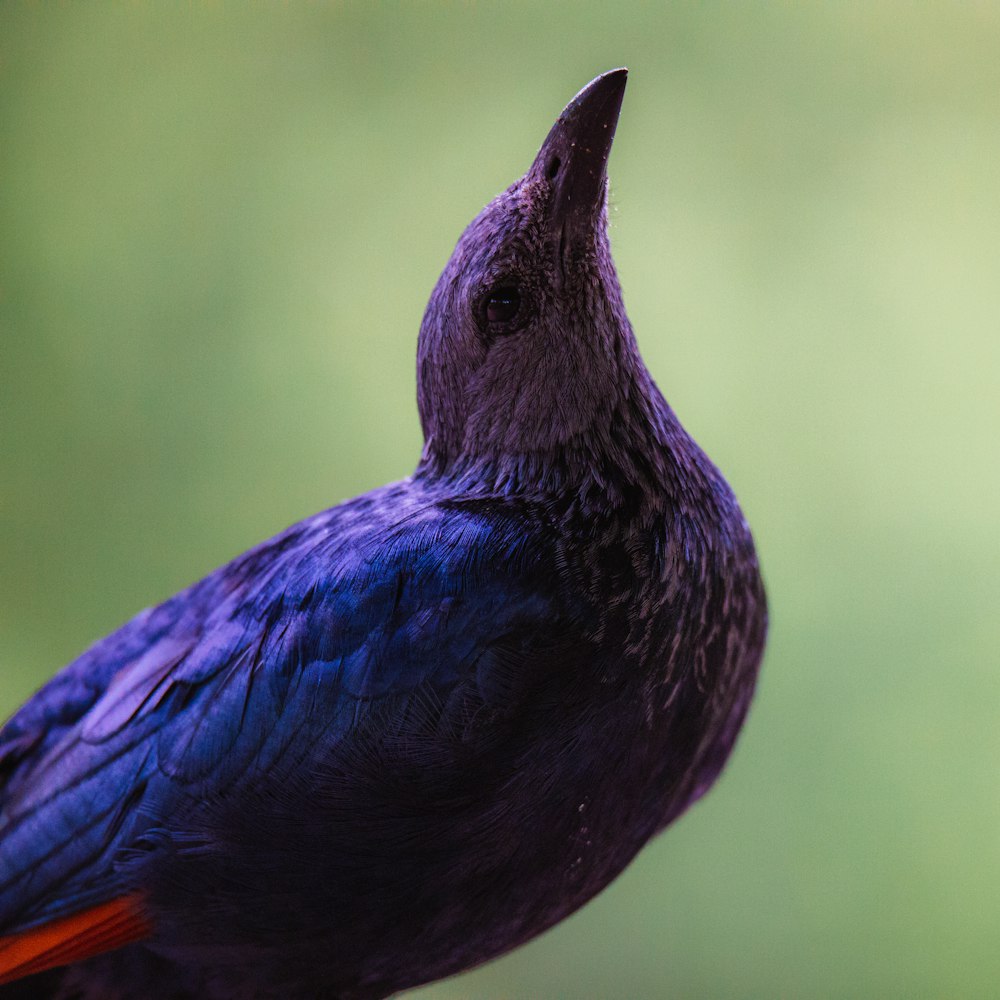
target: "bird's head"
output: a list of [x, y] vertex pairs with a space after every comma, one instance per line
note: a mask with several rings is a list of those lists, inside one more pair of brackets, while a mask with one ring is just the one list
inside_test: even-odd
[[422, 323], [418, 356], [418, 398], [426, 442], [424, 466], [445, 467], [546, 462], [558, 454], [585, 452], [606, 436], [623, 397], [633, 394], [645, 373], [627, 320], [607, 238], [606, 167], [624, 93], [627, 71], [619, 68], [596, 78], [569, 103], [550, 131], [528, 172], [482, 210], [463, 233], [433, 292]]

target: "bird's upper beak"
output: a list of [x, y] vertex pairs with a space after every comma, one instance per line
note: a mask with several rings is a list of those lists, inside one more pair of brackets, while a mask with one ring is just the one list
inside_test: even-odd
[[569, 103], [553, 126], [541, 147], [529, 172], [531, 176], [547, 178], [553, 187], [550, 217], [550, 224], [564, 246], [568, 241], [576, 242], [593, 234], [595, 221], [604, 205], [606, 185], [606, 167], [617, 124], [627, 78], [627, 69], [619, 68], [600, 75], [581, 90]]

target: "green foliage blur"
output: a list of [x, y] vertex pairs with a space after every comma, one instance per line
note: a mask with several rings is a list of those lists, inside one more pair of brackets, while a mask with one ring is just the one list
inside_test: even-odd
[[279, 4], [3, 4], [0, 15], [0, 715], [10, 712], [64, 662], [129, 617], [302, 516], [410, 472], [420, 451], [412, 362], [422, 306], [461, 229], [480, 207], [526, 168], [562, 105], [595, 74], [624, 63], [632, 72], [612, 161], [612, 241], [628, 305], [647, 363], [684, 422], [731, 479], [758, 538], [772, 606], [772, 635], [757, 700], [735, 757], [718, 787], [592, 905], [536, 942], [474, 973], [412, 994], [419, 998], [690, 998], [993, 997], [1000, 981], [1000, 601], [998, 429], [1000, 418], [1000, 7], [993, 3], [886, 2], [867, 4]]

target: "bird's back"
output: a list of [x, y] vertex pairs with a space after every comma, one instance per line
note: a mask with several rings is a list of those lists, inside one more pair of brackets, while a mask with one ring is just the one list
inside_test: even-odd
[[[411, 816], [408, 830], [390, 821], [403, 804], [433, 818], [444, 802], [461, 800], [494, 776], [476, 768], [516, 725], [519, 702], [538, 680], [525, 660], [565, 636], [568, 619], [550, 579], [553, 538], [541, 513], [513, 503], [469, 512], [409, 481], [357, 499], [293, 527], [155, 609], [143, 613], [74, 662], [36, 695], [0, 732], [0, 933], [16, 932], [138, 889], [146, 912], [165, 929], [185, 892], [194, 893], [217, 935], [223, 898], [234, 927], [259, 919], [262, 938], [270, 932], [268, 905], [301, 887], [294, 937], [323, 911], [347, 913], [352, 892], [363, 896], [374, 861], [406, 866], [406, 838], [416, 839], [422, 816]], [[262, 872], [243, 907], [236, 873], [227, 885], [226, 869]], [[329, 859], [328, 882], [317, 892], [315, 858]], [[185, 938], [197, 939], [198, 918], [189, 916]]]

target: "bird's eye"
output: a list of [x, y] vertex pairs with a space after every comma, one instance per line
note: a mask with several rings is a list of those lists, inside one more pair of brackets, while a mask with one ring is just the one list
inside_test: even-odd
[[521, 304], [521, 297], [519, 292], [516, 288], [508, 286], [495, 289], [486, 295], [485, 306], [485, 314], [487, 321], [491, 324], [502, 324], [511, 322], [517, 315]]

